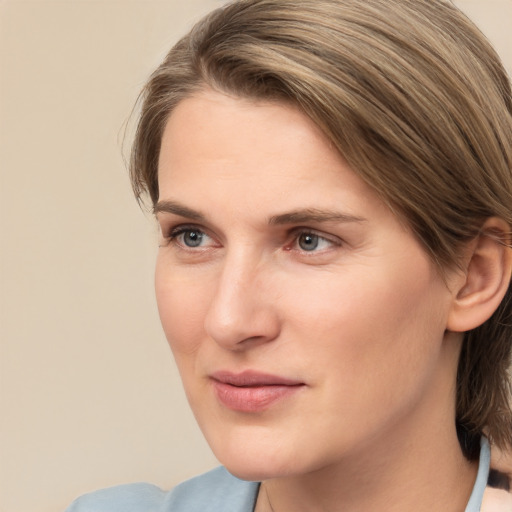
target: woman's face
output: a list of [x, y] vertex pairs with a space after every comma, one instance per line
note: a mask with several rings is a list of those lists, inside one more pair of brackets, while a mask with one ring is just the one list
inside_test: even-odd
[[238, 99], [207, 90], [181, 102], [170, 117], [163, 137], [159, 166], [160, 201], [156, 208], [162, 234], [156, 270], [156, 294], [163, 327], [179, 368], [190, 404], [209, 443], [220, 461], [241, 478], [258, 479], [305, 473], [347, 460], [411, 436], [421, 435], [441, 418], [451, 426], [458, 343], [448, 343], [444, 332], [453, 296], [416, 239], [376, 195], [351, 169], [309, 119], [291, 106]]

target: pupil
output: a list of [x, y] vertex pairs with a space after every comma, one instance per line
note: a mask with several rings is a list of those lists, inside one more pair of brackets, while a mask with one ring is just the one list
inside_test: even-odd
[[304, 234], [299, 237], [299, 245], [301, 249], [307, 251], [311, 251], [317, 248], [318, 246], [319, 240], [317, 235], [309, 234]]
[[184, 240], [185, 245], [189, 246], [190, 247], [196, 247], [200, 245], [203, 237], [202, 233], [198, 231], [189, 231], [185, 233]]

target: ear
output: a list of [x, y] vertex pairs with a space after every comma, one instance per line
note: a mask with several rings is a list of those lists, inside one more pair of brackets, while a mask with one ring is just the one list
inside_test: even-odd
[[468, 246], [468, 254], [465, 260], [465, 272], [462, 273], [454, 291], [454, 299], [447, 323], [447, 329], [456, 332], [463, 332], [471, 330], [481, 325], [492, 316], [505, 296], [511, 280], [512, 266], [512, 256], [510, 226], [500, 218], [493, 217], [486, 220], [479, 234]]

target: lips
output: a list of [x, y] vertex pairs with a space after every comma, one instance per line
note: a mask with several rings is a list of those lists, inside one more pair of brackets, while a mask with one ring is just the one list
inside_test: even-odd
[[289, 379], [278, 376], [252, 371], [247, 371], [240, 373], [234, 373], [226, 371], [220, 371], [210, 375], [214, 391], [218, 400], [226, 407], [234, 411], [251, 413], [262, 412], [277, 403], [289, 398], [305, 386], [303, 382]]

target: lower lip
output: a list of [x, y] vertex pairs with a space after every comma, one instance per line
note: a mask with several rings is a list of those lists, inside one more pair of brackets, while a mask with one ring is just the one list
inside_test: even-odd
[[239, 387], [217, 381], [213, 381], [213, 386], [217, 397], [224, 406], [235, 411], [252, 413], [264, 411], [277, 402], [293, 395], [304, 386], [302, 385], [267, 385], [243, 387]]

